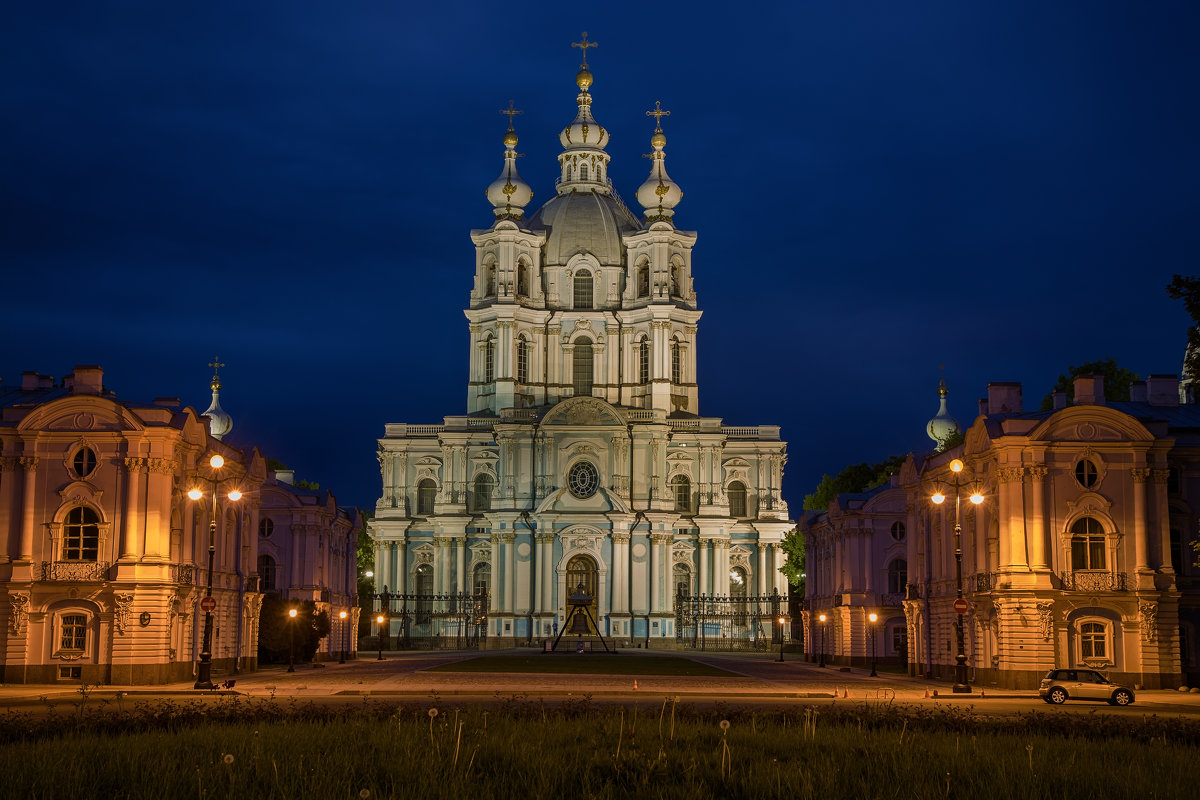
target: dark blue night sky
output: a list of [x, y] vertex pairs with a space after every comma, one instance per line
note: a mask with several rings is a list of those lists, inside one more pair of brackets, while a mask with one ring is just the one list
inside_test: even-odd
[[531, 211], [552, 196], [560, 129], [573, 118], [579, 33], [589, 31], [595, 116], [611, 133], [611, 177], [628, 203], [647, 172], [653, 102], [667, 107], [667, 168], [685, 192], [675, 222], [699, 233], [693, 269], [700, 308], [700, 411], [737, 425], [780, 424], [790, 445], [785, 493], [795, 513], [823, 471], [931, 446], [923, 425], [937, 411], [938, 366], [944, 363], [953, 414], [968, 424], [988, 380], [1018, 380], [1033, 406], [1068, 365], [1110, 356], [1139, 374], [1179, 371], [1189, 319], [1163, 289], [1174, 273], [1199, 273], [1200, 4], [1179, 2], [856, 2], [584, 4], [293, 2], [24, 3], [6, 9], [0, 37], [0, 253], [5, 301], [0, 376], [11, 385], [25, 369], [62, 376], [76, 364], [101, 364], [107, 385], [132, 400], [172, 394], [203, 411], [213, 355], [225, 360], [223, 406], [235, 419], [234, 444], [258, 446], [350, 504], [372, 506], [380, 491], [374, 441], [386, 422], [435, 423], [465, 411], [473, 228], [487, 228], [493, 215], [482, 191], [501, 171], [505, 120], [497, 111], [515, 99], [523, 176], [535, 189]]

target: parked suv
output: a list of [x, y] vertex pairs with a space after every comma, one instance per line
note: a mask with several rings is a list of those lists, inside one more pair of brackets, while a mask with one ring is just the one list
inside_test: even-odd
[[1049, 671], [1040, 683], [1039, 696], [1047, 703], [1062, 704], [1068, 699], [1093, 700], [1102, 700], [1114, 705], [1124, 706], [1134, 702], [1134, 693], [1130, 687], [1109, 682], [1101, 673], [1087, 669], [1059, 669]]

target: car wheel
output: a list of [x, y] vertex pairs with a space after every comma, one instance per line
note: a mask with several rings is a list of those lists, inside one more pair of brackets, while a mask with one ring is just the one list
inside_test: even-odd
[[1048, 698], [1048, 702], [1055, 704], [1063, 704], [1067, 699], [1067, 692], [1061, 688], [1056, 687], [1050, 690]]
[[1128, 705], [1134, 701], [1131, 693], [1126, 690], [1117, 690], [1113, 695], [1110, 701], [1111, 704], [1121, 706]]

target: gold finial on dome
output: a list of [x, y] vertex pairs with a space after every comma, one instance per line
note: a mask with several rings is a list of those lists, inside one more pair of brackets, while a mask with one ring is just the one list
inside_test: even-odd
[[210, 383], [210, 388], [214, 390], [219, 390], [221, 386], [218, 372], [220, 368], [226, 366], [225, 364], [219, 361], [219, 357], [214, 357], [214, 361], [209, 363], [208, 366], [214, 368], [214, 374]]
[[518, 139], [513, 124], [513, 116], [524, 114], [523, 110], [516, 110], [514, 101], [510, 99], [509, 108], [500, 110], [500, 114], [509, 116], [509, 123], [507, 131], [503, 139], [503, 143], [507, 146], [516, 146]]
[[656, 118], [656, 126], [651, 139], [651, 143], [653, 147], [663, 147], [666, 143], [666, 138], [661, 127], [661, 118], [664, 116], [670, 116], [671, 111], [661, 109], [661, 101], [656, 101], [655, 108], [646, 112], [647, 117], [652, 116]]
[[[598, 47], [598, 43], [594, 42], [589, 42], [587, 38], [588, 34], [583, 30], [581, 42], [571, 43], [572, 48], [578, 47], [582, 50], [582, 56], [581, 71], [577, 77], [577, 81], [584, 73], [587, 73], [587, 49], [593, 47]], [[590, 72], [587, 75], [590, 83]]]

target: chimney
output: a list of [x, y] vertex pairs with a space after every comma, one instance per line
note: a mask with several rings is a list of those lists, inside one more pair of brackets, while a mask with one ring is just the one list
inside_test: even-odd
[[180, 398], [176, 397], [156, 397], [153, 402], [157, 406], [168, 408], [178, 408], [181, 404]]
[[273, 476], [277, 483], [284, 483], [288, 485], [294, 485], [294, 470], [286, 469], [284, 470], [277, 470], [273, 471]]
[[1175, 375], [1159, 374], [1161, 375], [1148, 375], [1146, 381], [1149, 405], [1173, 407], [1179, 405], [1179, 394], [1178, 390], [1179, 378]]
[[21, 387], [22, 391], [32, 391], [39, 388], [39, 376], [36, 372], [30, 371], [26, 371], [22, 373], [22, 380]]
[[1080, 376], [1074, 378], [1074, 405], [1105, 405], [1105, 399], [1102, 375], [1093, 374]]
[[1148, 402], [1148, 389], [1146, 381], [1135, 381], [1131, 383], [1130, 392], [1130, 402], [1143, 403]]
[[1067, 395], [1065, 391], [1061, 390], [1052, 392], [1052, 404], [1053, 410], [1060, 410], [1065, 408], [1067, 404]]
[[72, 392], [76, 394], [94, 394], [98, 395], [102, 393], [102, 385], [103, 371], [101, 367], [89, 365], [77, 365], [73, 372], [73, 383]]
[[991, 414], [1016, 413], [1022, 412], [1022, 385], [1018, 382], [993, 382], [987, 385], [988, 395], [987, 406]]
[[987, 398], [980, 398], [978, 401], [978, 414], [981, 416], [987, 416], [989, 410]]

